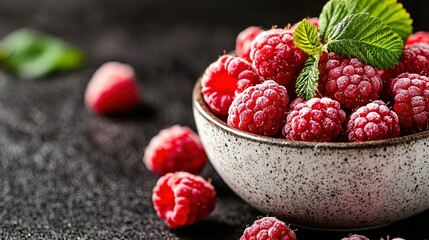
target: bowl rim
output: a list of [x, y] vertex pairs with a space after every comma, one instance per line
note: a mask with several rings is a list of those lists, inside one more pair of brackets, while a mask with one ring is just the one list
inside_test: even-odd
[[205, 102], [201, 93], [201, 76], [194, 85], [192, 97], [194, 108], [206, 119], [220, 128], [238, 137], [246, 139], [250, 139], [261, 143], [280, 146], [286, 146], [298, 148], [319, 148], [342, 149], [351, 149], [376, 148], [407, 143], [425, 138], [429, 138], [429, 130], [427, 130], [417, 133], [389, 139], [360, 142], [317, 142], [295, 141], [272, 137], [254, 134], [230, 127], [223, 121], [212, 113]]

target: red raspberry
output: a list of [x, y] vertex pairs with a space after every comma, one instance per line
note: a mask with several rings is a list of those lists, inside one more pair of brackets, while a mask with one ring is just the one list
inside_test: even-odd
[[138, 106], [140, 97], [139, 94], [139, 89], [133, 68], [128, 65], [115, 62], [109, 62], [102, 65], [94, 74], [88, 84], [85, 94], [85, 102], [88, 109], [97, 114], [106, 115], [126, 112], [131, 110]]
[[400, 126], [402, 130], [413, 130], [417, 131], [424, 130], [429, 128], [429, 81], [428, 77], [416, 74], [404, 73], [393, 79], [391, 83], [391, 89], [394, 95], [394, 104], [393, 109], [398, 114]]
[[426, 76], [429, 76], [429, 44], [423, 43], [417, 43], [419, 44], [414, 44], [410, 46], [405, 47], [402, 58], [399, 64], [395, 68], [386, 70], [382, 77], [385, 82], [390, 85], [390, 81], [397, 76], [402, 73], [408, 72], [409, 73], [414, 73]]
[[351, 236], [341, 239], [343, 240], [369, 240], [366, 236], [360, 235], [351, 235]]
[[265, 80], [273, 80], [284, 86], [288, 86], [291, 81], [294, 81], [301, 70], [308, 55], [293, 44], [293, 32], [283, 29], [270, 29], [272, 30], [265, 31], [259, 34], [254, 40], [251, 45], [250, 58], [254, 67], [261, 78]]
[[348, 108], [353, 109], [364, 105], [379, 98], [379, 94], [383, 88], [383, 84], [378, 69], [372, 66], [363, 63], [355, 58], [352, 59], [346, 58], [334, 53], [329, 53], [327, 57], [319, 64], [320, 78], [319, 91], [323, 94], [336, 100]]
[[288, 109], [293, 110], [294, 110], [297, 104], [298, 105], [300, 103], [304, 103], [306, 102], [305, 99], [301, 98], [297, 98], [293, 100], [290, 104], [290, 108]]
[[261, 27], [254, 26], [250, 26], [238, 34], [237, 38], [236, 39], [236, 45], [235, 52], [237, 56], [245, 59], [249, 61], [250, 61], [250, 56], [249, 58], [250, 52], [250, 47], [251, 43], [258, 34], [264, 31]]
[[358, 142], [361, 141], [378, 140], [390, 138], [398, 136], [400, 132], [399, 124], [399, 120], [397, 114], [389, 109], [383, 101], [377, 100], [359, 108], [351, 114], [350, 118], [348, 121], [347, 127], [348, 137], [350, 141], [354, 141]]
[[331, 142], [341, 133], [342, 125], [346, 118], [346, 113], [341, 108], [339, 102], [326, 97], [322, 98], [313, 98], [303, 103], [298, 103], [291, 112], [287, 115], [287, 122], [283, 130], [283, 134], [288, 140], [322, 142]]
[[[318, 27], [319, 23], [319, 19], [318, 17], [314, 17], [312, 18], [306, 18], [307, 22], [308, 21], [315, 26]], [[294, 31], [298, 25], [299, 23], [300, 22], [296, 23], [293, 25], [292, 26], [290, 29], [290, 30]]]
[[205, 101], [213, 112], [217, 114], [225, 115], [228, 113], [228, 109], [236, 95], [240, 93], [249, 86], [254, 85], [260, 82], [259, 78], [253, 69], [250, 63], [240, 58], [227, 55], [225, 55], [220, 57], [217, 61], [211, 64], [206, 70], [201, 81], [202, 87], [201, 91]]
[[284, 222], [279, 220], [274, 217], [264, 217], [258, 220], [257, 220], [250, 226], [245, 229], [243, 234], [240, 238], [240, 240], [296, 240], [296, 235]]
[[228, 125], [238, 129], [256, 134], [268, 136], [272, 136], [278, 133], [279, 130], [282, 126], [286, 117], [287, 108], [289, 100], [288, 94], [286, 88], [271, 80], [269, 80], [255, 86], [249, 87], [234, 100], [230, 107], [227, 121]]
[[196, 223], [207, 217], [214, 209], [216, 202], [216, 193], [214, 187], [200, 176], [196, 176], [186, 172], [177, 172], [175, 173], [169, 173], [159, 179], [153, 191], [152, 200], [153, 204], [158, 216], [164, 220], [170, 228], [176, 228]]
[[185, 171], [192, 173], [200, 173], [207, 161], [207, 156], [199, 138], [192, 130], [187, 127], [183, 127], [176, 125], [162, 130], [152, 138], [148, 146], [146, 147], [143, 160], [147, 168], [158, 175], [163, 175], [170, 172]]
[[409, 36], [406, 42], [405, 46], [409, 46], [418, 43], [425, 43], [429, 44], [429, 32], [421, 31], [420, 31], [410, 35]]

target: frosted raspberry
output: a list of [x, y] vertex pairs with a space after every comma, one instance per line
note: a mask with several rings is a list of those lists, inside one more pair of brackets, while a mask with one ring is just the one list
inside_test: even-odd
[[214, 209], [216, 202], [216, 193], [214, 187], [200, 176], [196, 176], [186, 172], [177, 172], [175, 173], [169, 173], [159, 179], [153, 191], [152, 200], [153, 204], [158, 216], [164, 220], [170, 228], [176, 228], [196, 223], [207, 217]]
[[320, 72], [319, 91], [324, 95], [336, 100], [348, 108], [353, 109], [357, 107], [362, 106], [370, 102], [379, 98], [379, 94], [383, 88], [383, 84], [378, 71], [375, 67], [365, 64], [355, 58], [352, 59], [346, 58], [334, 53], [329, 53], [327, 57], [322, 61], [320, 63], [319, 68]]
[[[319, 23], [319, 19], [318, 17], [314, 17], [312, 18], [306, 18], [307, 22], [308, 21], [315, 26], [318, 27]], [[290, 30], [294, 31], [298, 25], [300, 23], [298, 22], [291, 26]]]
[[250, 47], [251, 43], [258, 34], [264, 31], [261, 27], [254, 26], [250, 26], [239, 33], [236, 39], [236, 45], [235, 52], [237, 56], [245, 59], [249, 61], [250, 61], [250, 56], [249, 58], [250, 52]]
[[331, 142], [341, 133], [342, 125], [346, 118], [346, 114], [341, 108], [339, 102], [326, 97], [322, 98], [314, 98], [302, 103], [298, 103], [288, 115], [286, 124], [283, 130], [283, 134], [288, 140], [322, 142]]
[[410, 35], [409, 36], [405, 44], [405, 46], [410, 46], [417, 43], [425, 43], [429, 44], [429, 32], [421, 31], [420, 31]]
[[296, 105], [298, 105], [300, 103], [304, 103], [306, 102], [305, 99], [301, 98], [297, 98], [293, 100], [290, 104], [290, 108], [288, 109], [293, 110], [294, 110]]
[[222, 115], [226, 115], [228, 113], [228, 109], [236, 95], [240, 93], [245, 89], [260, 82], [260, 79], [254, 71], [250, 63], [240, 58], [227, 55], [225, 55], [220, 57], [217, 61], [211, 64], [206, 70], [201, 81], [202, 87], [201, 91], [205, 101], [208, 105], [212, 112]]
[[351, 235], [351, 236], [341, 239], [343, 240], [369, 240], [366, 236], [360, 235]]
[[116, 62], [109, 62], [102, 65], [94, 74], [88, 84], [85, 94], [85, 102], [88, 109], [97, 114], [105, 115], [128, 112], [138, 106], [140, 97], [138, 84], [136, 78], [133, 68], [128, 65]]
[[194, 173], [200, 173], [207, 161], [207, 156], [199, 138], [192, 130], [187, 127], [183, 127], [176, 125], [162, 130], [155, 136], [151, 140], [148, 146], [146, 147], [143, 160], [147, 168], [158, 175], [163, 175], [170, 172], [183, 171]]
[[397, 114], [389, 109], [383, 101], [377, 100], [359, 108], [352, 113], [348, 122], [347, 127], [348, 137], [350, 141], [361, 141], [378, 140], [390, 138], [398, 136], [400, 132], [399, 124], [399, 120]]
[[429, 44], [423, 43], [418, 43], [410, 46], [405, 47], [404, 49], [402, 58], [399, 64], [395, 68], [391, 69], [385, 70], [382, 77], [386, 84], [390, 85], [390, 81], [397, 76], [402, 73], [408, 72], [409, 73], [414, 73], [426, 76], [429, 76]]
[[284, 222], [277, 219], [273, 217], [265, 217], [255, 221], [252, 225], [246, 228], [243, 234], [239, 240], [296, 240], [296, 236], [295, 232], [290, 229]]
[[270, 29], [272, 30], [265, 31], [259, 34], [254, 40], [251, 45], [250, 58], [254, 67], [259, 75], [263, 80], [273, 80], [284, 86], [289, 86], [290, 82], [295, 80], [302, 68], [307, 56], [303, 51], [294, 45], [292, 32], [284, 29]]
[[404, 73], [393, 79], [391, 83], [391, 89], [394, 95], [394, 104], [393, 108], [399, 118], [399, 123], [401, 127], [401, 130], [411, 130], [418, 131], [428, 129], [429, 122], [429, 81], [428, 77], [416, 74]]
[[228, 125], [238, 129], [260, 135], [271, 136], [276, 135], [284, 123], [286, 116], [287, 108], [289, 100], [288, 94], [286, 88], [271, 80], [269, 80], [255, 86], [249, 87], [236, 98], [230, 107], [227, 121]]

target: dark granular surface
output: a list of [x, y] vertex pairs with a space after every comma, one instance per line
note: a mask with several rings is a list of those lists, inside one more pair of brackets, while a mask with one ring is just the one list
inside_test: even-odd
[[[161, 218], [157, 217], [151, 202], [151, 192], [158, 178], [147, 170], [142, 161], [145, 146], [160, 129], [176, 124], [187, 125], [195, 130], [192, 114], [191, 101], [192, 87], [205, 68], [224, 51], [233, 49], [236, 34], [249, 25], [261, 25], [267, 28], [274, 24], [281, 24], [285, 21], [297, 21], [309, 15], [317, 15], [325, 1], [275, 1], [265, 5], [255, 1], [209, 1], [123, 0], [75, 1], [57, 0], [0, 0], [0, 37], [19, 27], [28, 26], [53, 34], [84, 48], [89, 60], [83, 69], [69, 74], [53, 76], [37, 81], [25, 81], [0, 73], [0, 239], [215, 239], [236, 240], [241, 236], [245, 228], [262, 215], [237, 197], [220, 179], [210, 165], [204, 170], [203, 177], [212, 179], [219, 200], [212, 215], [197, 225], [170, 231]], [[99, 65], [110, 60], [126, 62], [134, 67], [143, 89], [143, 104], [137, 111], [126, 116], [107, 118], [94, 116], [85, 109], [83, 100], [86, 84]], [[356, 232], [375, 240], [388, 235], [408, 239], [429, 239], [428, 227], [429, 211], [419, 215], [389, 226], [371, 231]], [[340, 239], [350, 232], [318, 232], [292, 226], [299, 240], [320, 239]], [[424, 14], [423, 0], [407, 3]], [[418, 12], [412, 13], [417, 27], [424, 22]], [[246, 14], [241, 14], [246, 5]]]

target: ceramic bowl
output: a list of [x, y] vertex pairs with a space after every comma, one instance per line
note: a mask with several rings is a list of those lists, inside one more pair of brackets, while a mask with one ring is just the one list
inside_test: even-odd
[[201, 86], [199, 80], [193, 90], [193, 110], [196, 127], [209, 158], [216, 171], [229, 187], [246, 202], [265, 214], [278, 217], [290, 224], [309, 228], [337, 230], [364, 229], [382, 226], [412, 216], [429, 208], [429, 131], [392, 139], [357, 143], [324, 143], [300, 142], [261, 136], [241, 131], [230, 127], [210, 112], [200, 93]]

